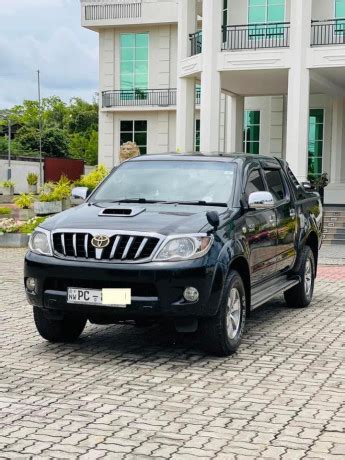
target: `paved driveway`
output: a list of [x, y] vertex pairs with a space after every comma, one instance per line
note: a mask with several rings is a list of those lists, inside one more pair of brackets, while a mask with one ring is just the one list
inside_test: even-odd
[[78, 343], [71, 345], [54, 345], [44, 342], [37, 334], [22, 289], [22, 251], [0, 249], [0, 458], [109, 458], [116, 459], [175, 458], [184, 460], [201, 458], [238, 459], [262, 458], [309, 459], [344, 458], [345, 454], [345, 373], [344, 356], [345, 334], [345, 268], [321, 268], [313, 307], [305, 310], [288, 310], [280, 299], [256, 311], [249, 321], [243, 345], [236, 356], [225, 359], [206, 356], [200, 349], [195, 337], [173, 335], [155, 328], [138, 329], [128, 326], [88, 327]]

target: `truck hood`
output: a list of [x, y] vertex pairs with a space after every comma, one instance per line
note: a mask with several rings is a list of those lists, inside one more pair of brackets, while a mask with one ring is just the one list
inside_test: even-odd
[[[188, 205], [142, 204], [119, 204], [107, 203], [89, 204], [85, 203], [77, 207], [67, 210], [48, 219], [40, 226], [50, 231], [63, 229], [90, 230], [102, 230], [152, 232], [164, 235], [174, 234], [195, 233], [208, 230], [211, 228], [207, 221], [206, 214], [209, 210], [218, 211], [219, 215], [229, 216], [229, 209], [223, 207], [193, 206]], [[105, 215], [101, 213], [116, 213], [109, 215]], [[131, 213], [131, 215], [120, 215], [124, 213]]]

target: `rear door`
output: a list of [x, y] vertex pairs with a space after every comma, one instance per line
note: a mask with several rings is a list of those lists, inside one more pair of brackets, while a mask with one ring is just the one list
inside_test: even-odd
[[[276, 270], [276, 264], [275, 260], [276, 256], [277, 232], [276, 227], [276, 214], [274, 209], [270, 210], [248, 210], [245, 215], [245, 232], [250, 255], [250, 264], [252, 284], [260, 282], [272, 276]], [[259, 168], [250, 170], [246, 183], [245, 192], [245, 198], [248, 202], [249, 195], [254, 192], [261, 191], [266, 191], [265, 184], [263, 179], [261, 170]]]
[[297, 215], [291, 193], [280, 168], [265, 168], [264, 170], [268, 191], [273, 195], [276, 205], [275, 209], [277, 220], [277, 228], [276, 269], [278, 272], [286, 270], [292, 267], [295, 261], [296, 256], [295, 243], [297, 228]]

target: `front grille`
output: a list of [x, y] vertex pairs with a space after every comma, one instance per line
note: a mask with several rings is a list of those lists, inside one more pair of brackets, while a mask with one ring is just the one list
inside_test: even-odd
[[58, 232], [53, 234], [53, 247], [55, 254], [61, 257], [83, 259], [94, 259], [106, 261], [123, 262], [139, 262], [148, 259], [150, 259], [160, 240], [156, 237], [139, 235], [117, 234], [109, 236], [110, 243], [104, 249], [96, 249], [91, 242], [94, 236], [89, 233]]

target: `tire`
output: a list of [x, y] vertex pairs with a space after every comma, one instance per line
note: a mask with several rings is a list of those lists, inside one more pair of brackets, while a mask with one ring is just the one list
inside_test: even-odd
[[56, 343], [57, 342], [73, 342], [77, 340], [83, 331], [87, 322], [86, 318], [81, 317], [68, 313], [64, 315], [63, 319], [59, 320], [49, 318], [44, 310], [37, 307], [33, 307], [34, 320], [38, 331], [42, 338], [50, 342]]
[[246, 318], [246, 297], [243, 282], [238, 272], [231, 270], [227, 278], [224, 291], [217, 314], [214, 317], [206, 318], [200, 321], [200, 326], [199, 330], [201, 334], [201, 341], [204, 347], [207, 351], [220, 356], [228, 356], [236, 352], [241, 342], [244, 330]]
[[309, 306], [312, 300], [314, 291], [315, 277], [316, 269], [314, 256], [312, 251], [309, 246], [305, 246], [302, 253], [301, 260], [298, 271], [297, 270], [296, 275], [300, 276], [301, 282], [297, 285], [285, 292], [284, 296], [287, 306], [291, 308], [305, 308]]

